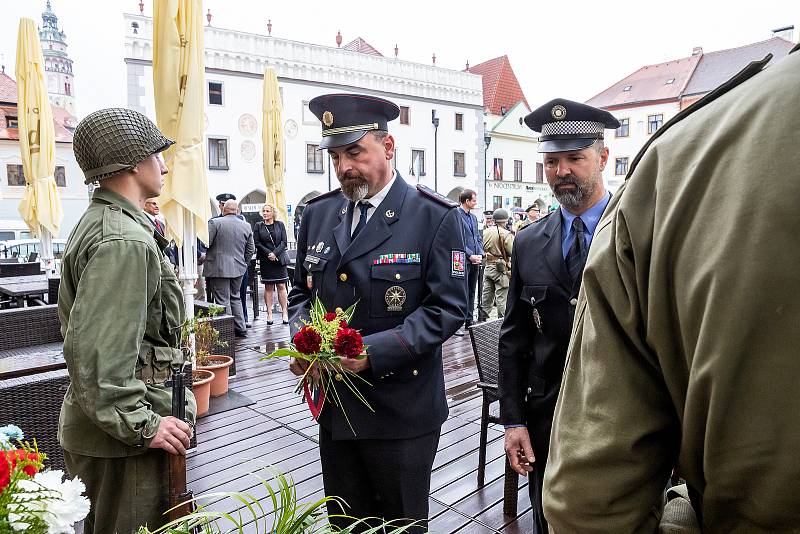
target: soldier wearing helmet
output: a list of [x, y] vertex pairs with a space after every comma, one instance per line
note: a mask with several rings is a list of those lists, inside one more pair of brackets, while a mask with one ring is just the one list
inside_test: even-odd
[[496, 304], [498, 317], [503, 317], [505, 313], [511, 264], [510, 260], [514, 237], [512, 233], [505, 228], [509, 217], [507, 210], [500, 208], [491, 213], [494, 224], [485, 228], [482, 237], [486, 260], [483, 278], [481, 301], [481, 311], [486, 317], [491, 313], [492, 307]]
[[[75, 155], [88, 183], [98, 183], [89, 206], [68, 239], [64, 255], [58, 305], [64, 340], [64, 355], [71, 379], [61, 410], [58, 435], [68, 472], [84, 481], [92, 506], [84, 527], [85, 534], [134, 532], [145, 523], [151, 530], [163, 524], [167, 507], [167, 454], [185, 454], [192, 430], [188, 424], [171, 416], [171, 390], [164, 386], [172, 363], [184, 362], [179, 344], [184, 315], [182, 293], [172, 266], [161, 250], [168, 244], [141, 211], [147, 198], [159, 196], [167, 169], [160, 153], [173, 145], [146, 116], [128, 109], [114, 108], [96, 111], [81, 121], [76, 130], [73, 143]], [[187, 416], [193, 422], [195, 410], [194, 396], [187, 390]]]

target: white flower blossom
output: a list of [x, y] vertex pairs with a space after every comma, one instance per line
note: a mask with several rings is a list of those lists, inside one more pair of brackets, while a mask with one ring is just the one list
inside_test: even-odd
[[20, 492], [14, 495], [14, 503], [9, 506], [9, 519], [14, 530], [20, 532], [25, 530], [29, 526], [24, 523], [23, 511], [42, 519], [48, 524], [48, 534], [74, 534], [74, 524], [86, 517], [90, 508], [89, 500], [81, 494], [85, 491], [85, 486], [78, 478], [63, 480], [64, 474], [61, 470], [38, 472], [32, 480], [20, 480], [18, 484]]

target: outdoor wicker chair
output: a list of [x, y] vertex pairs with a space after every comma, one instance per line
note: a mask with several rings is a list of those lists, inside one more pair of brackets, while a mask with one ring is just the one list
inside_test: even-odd
[[69, 383], [67, 370], [63, 369], [13, 378], [0, 381], [0, 422], [17, 424], [31, 441], [35, 438], [39, 449], [47, 455], [46, 465], [50, 468], [65, 470], [63, 453], [57, 438], [59, 416], [65, 393]]
[[60, 285], [60, 276], [58, 275], [48, 277], [48, 294], [47, 298], [48, 304], [57, 304], [58, 300], [58, 293]]
[[63, 342], [57, 305], [50, 305], [0, 310], [0, 351], [32, 346]]
[[[478, 475], [478, 488], [483, 487], [485, 476], [486, 452], [489, 423], [499, 423], [499, 417], [490, 413], [490, 405], [494, 402], [499, 400], [498, 383], [499, 361], [499, 336], [502, 319], [498, 319], [476, 324], [469, 328], [470, 337], [476, 360], [479, 377], [477, 387], [481, 390], [483, 399], [480, 426], [480, 437]], [[517, 511], [518, 483], [518, 474], [510, 467], [508, 460], [504, 458], [505, 467], [504, 486], [504, 501], [503, 510], [505, 515], [516, 515]]]

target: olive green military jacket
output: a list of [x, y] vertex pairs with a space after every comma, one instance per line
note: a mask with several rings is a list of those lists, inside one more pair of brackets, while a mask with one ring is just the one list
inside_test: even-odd
[[545, 515], [554, 532], [654, 532], [665, 484], [673, 466], [701, 495], [704, 532], [796, 532], [800, 527], [800, 392], [800, 237], [800, 148], [800, 53], [794, 53], [743, 81], [735, 78], [677, 116], [638, 157], [625, 184], [612, 199], [596, 231], [587, 261], [561, 392], [555, 413], [543, 494]]
[[[68, 239], [63, 259], [58, 305], [70, 382], [61, 411], [58, 436], [62, 447], [69, 452], [97, 457], [121, 457], [145, 452], [160, 423], [161, 417], [171, 414], [171, 390], [162, 384], [169, 376], [169, 364], [183, 361], [183, 355], [177, 347], [185, 315], [181, 290], [171, 265], [159, 248], [167, 245], [143, 213], [127, 199], [101, 187], [96, 190], [89, 206]], [[187, 391], [189, 418], [194, 421], [195, 406], [193, 395]]]
[[[494, 225], [484, 229], [482, 235], [483, 246], [485, 252], [495, 257], [491, 259], [486, 258], [486, 265], [496, 265], [502, 263], [502, 251], [501, 246], [505, 247], [506, 257], [510, 260], [513, 249], [514, 234], [504, 228]], [[510, 267], [510, 261], [508, 262], [506, 272]]]

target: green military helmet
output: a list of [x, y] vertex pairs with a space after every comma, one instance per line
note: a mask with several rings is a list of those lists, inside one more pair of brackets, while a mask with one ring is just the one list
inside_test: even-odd
[[164, 136], [155, 124], [143, 114], [126, 108], [106, 108], [91, 113], [78, 124], [73, 137], [73, 148], [76, 159], [84, 174], [86, 184], [96, 182], [132, 168], [150, 156], [168, 149], [174, 142]]
[[508, 211], [502, 208], [498, 208], [492, 213], [492, 217], [494, 221], [508, 221], [509, 217]]

